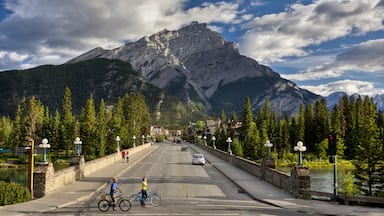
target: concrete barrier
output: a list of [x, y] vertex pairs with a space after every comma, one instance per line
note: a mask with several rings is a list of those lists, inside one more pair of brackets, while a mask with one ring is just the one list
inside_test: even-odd
[[[84, 177], [88, 176], [97, 171], [122, 160], [121, 152], [117, 152], [95, 160], [84, 162], [84, 156], [74, 156], [70, 162], [70, 166], [61, 170], [55, 171], [52, 163], [44, 164], [36, 164], [34, 174], [34, 184], [33, 197], [38, 198], [42, 197], [64, 186], [72, 183]], [[137, 146], [134, 148], [124, 149], [125, 151], [129, 151], [130, 154], [133, 154], [151, 146], [151, 143], [145, 143], [145, 144]]]
[[310, 189], [310, 177], [309, 173], [308, 168], [302, 167], [294, 167], [292, 171], [291, 175], [285, 173], [258, 163], [254, 162], [238, 156], [230, 155], [226, 152], [221, 150], [212, 148], [213, 147], [202, 145], [198, 146], [202, 148], [217, 157], [222, 159], [236, 167], [237, 167], [269, 183], [290, 193], [296, 197], [301, 198], [308, 199], [312, 199], [308, 194], [304, 193], [305, 189]]

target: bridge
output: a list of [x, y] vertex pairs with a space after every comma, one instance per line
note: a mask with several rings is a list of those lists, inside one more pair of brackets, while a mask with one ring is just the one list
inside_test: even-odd
[[[136, 192], [140, 189], [141, 178], [147, 175], [150, 186], [157, 189], [164, 201], [161, 207], [140, 209], [134, 208], [127, 214], [138, 215], [365, 215], [383, 215], [383, 209], [343, 205], [337, 203], [312, 200], [298, 199], [287, 191], [233, 165], [235, 162], [219, 156], [207, 147], [188, 144], [159, 143], [154, 145], [146, 144], [130, 150], [130, 159], [128, 163], [121, 159], [121, 154], [108, 155], [104, 158], [85, 163], [80, 159], [76, 161], [77, 165], [55, 173], [51, 171], [50, 165], [43, 167], [37, 168], [36, 186], [35, 190], [42, 190], [36, 194], [42, 197], [25, 203], [0, 207], [0, 214], [9, 216], [18, 215], [94, 215], [99, 213], [96, 207], [99, 196], [107, 190], [112, 176], [118, 176], [120, 187], [128, 194]], [[204, 166], [191, 166], [191, 155], [196, 152], [203, 153], [208, 163]], [[188, 145], [189, 151], [181, 151], [181, 145]], [[44, 179], [54, 178], [54, 182], [38, 181]], [[268, 178], [264, 172], [264, 177]]]

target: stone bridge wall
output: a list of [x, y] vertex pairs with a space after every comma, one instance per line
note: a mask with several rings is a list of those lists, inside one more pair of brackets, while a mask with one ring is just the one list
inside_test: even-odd
[[[35, 164], [33, 191], [34, 197], [39, 198], [52, 192], [64, 186], [72, 183], [84, 177], [88, 176], [93, 173], [122, 159], [121, 153], [114, 153], [101, 158], [90, 161], [85, 162], [83, 156], [74, 156], [71, 161], [71, 166], [57, 171], [55, 171], [51, 163], [43, 165]], [[126, 149], [131, 155], [143, 149], [151, 146], [150, 142], [145, 144], [137, 146], [134, 148]]]
[[272, 168], [267, 167], [262, 164], [257, 163], [243, 158], [238, 156], [230, 155], [226, 152], [218, 149], [214, 149], [210, 146], [199, 145], [199, 146], [212, 154], [241, 169], [269, 183], [290, 193], [296, 197], [308, 199], [312, 198], [306, 194], [301, 194], [300, 189], [310, 189], [310, 177], [309, 173], [308, 168], [302, 167], [294, 167], [292, 171], [292, 175], [290, 175]]

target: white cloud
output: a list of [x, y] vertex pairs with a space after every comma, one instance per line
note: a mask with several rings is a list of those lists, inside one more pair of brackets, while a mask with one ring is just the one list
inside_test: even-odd
[[14, 52], [12, 52], [8, 54], [8, 56], [11, 62], [12, 61], [19, 62], [23, 61], [28, 58], [28, 54], [21, 54]]
[[378, 39], [364, 42], [353, 47], [349, 50], [335, 57], [333, 61], [329, 62], [320, 63], [317, 67], [310, 68], [301, 73], [293, 74], [282, 74], [283, 77], [287, 79], [300, 81], [309, 80], [318, 80], [327, 78], [331, 78], [340, 77], [349, 71], [356, 71], [360, 73], [384, 73], [384, 39]]
[[352, 34], [357, 34], [361, 35], [373, 31], [383, 30], [383, 23], [384, 11], [383, 7], [376, 7], [379, 1], [363, 0], [358, 1], [348, 0], [341, 1], [327, 0], [317, 0], [311, 4], [305, 5], [297, 3], [290, 6], [286, 12], [275, 14], [270, 14], [255, 18], [242, 27], [248, 30], [244, 36], [240, 48], [241, 52], [256, 59], [262, 63], [267, 63], [281, 60], [282, 58], [294, 56], [304, 56], [309, 54], [303, 49], [311, 45], [316, 45]]
[[341, 81], [332, 82], [327, 84], [312, 86], [304, 86], [306, 85], [300, 86], [300, 87], [308, 90], [320, 95], [324, 96], [328, 96], [330, 93], [335, 92], [341, 91], [346, 93], [349, 95], [351, 95], [355, 93], [358, 93], [362, 95], [366, 95], [373, 96], [377, 91], [378, 90], [374, 90], [374, 84], [370, 82], [367, 82], [355, 80], [339, 80]]
[[[239, 4], [227, 2], [207, 3], [185, 10], [183, 7], [187, 0], [116, 0], [112, 1], [98, 0], [70, 0], [62, 1], [40, 0], [4, 0], [4, 6], [13, 13], [0, 22], [0, 49], [8, 52], [13, 51], [17, 53], [29, 53], [30, 58], [29, 62], [24, 62], [25, 65], [35, 65], [43, 60], [43, 55], [58, 56], [64, 62], [78, 54], [99, 46], [109, 49], [122, 45], [125, 41], [135, 41], [142, 37], [164, 29], [175, 30], [188, 23], [195, 21], [210, 23], [214, 22], [225, 23], [234, 23], [239, 22], [243, 19], [249, 19], [249, 15], [241, 17], [242, 13], [238, 11]], [[48, 64], [53, 63], [46, 58]], [[0, 62], [0, 68], [5, 64]]]

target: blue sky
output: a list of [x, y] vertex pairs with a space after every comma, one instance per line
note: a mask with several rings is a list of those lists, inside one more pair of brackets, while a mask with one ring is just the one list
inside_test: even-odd
[[369, 95], [384, 94], [384, 0], [234, 0], [230, 1], [178, 0], [30, 0], [0, 0], [0, 71], [29, 68], [44, 64], [62, 64], [68, 60], [96, 47], [111, 49], [120, 46], [127, 41], [135, 41], [146, 35], [150, 35], [164, 29], [175, 30], [194, 21], [208, 24], [209, 28], [220, 33], [225, 39], [236, 43], [240, 53], [270, 67], [284, 78], [291, 80], [301, 87], [324, 96], [337, 91], [343, 91], [349, 94], [357, 93]]

